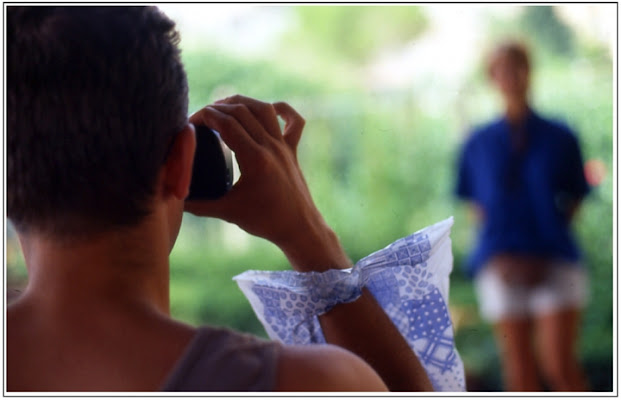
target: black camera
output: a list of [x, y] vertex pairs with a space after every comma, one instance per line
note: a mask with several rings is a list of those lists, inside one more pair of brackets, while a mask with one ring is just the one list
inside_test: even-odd
[[233, 181], [232, 152], [224, 142], [223, 142], [218, 133], [205, 126], [195, 126], [197, 142], [190, 187], [190, 193], [186, 200], [213, 200], [221, 197], [231, 189]]

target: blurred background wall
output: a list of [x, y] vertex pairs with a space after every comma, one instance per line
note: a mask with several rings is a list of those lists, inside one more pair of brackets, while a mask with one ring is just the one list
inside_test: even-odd
[[[351, 258], [355, 261], [405, 235], [452, 215], [456, 216], [452, 234], [455, 263], [451, 283], [451, 313], [456, 329], [456, 343], [466, 366], [469, 390], [500, 390], [500, 366], [489, 328], [480, 321], [471, 284], [463, 274], [462, 263], [473, 239], [474, 227], [463, 206], [453, 198], [455, 156], [470, 128], [499, 114], [500, 104], [486, 81], [481, 61], [487, 49], [503, 38], [520, 38], [530, 45], [534, 57], [533, 104], [543, 114], [564, 120], [578, 132], [585, 160], [592, 161], [594, 190], [584, 204], [575, 226], [591, 276], [592, 298], [584, 316], [580, 353], [594, 391], [612, 391], [613, 312], [612, 201], [613, 177], [613, 62], [616, 45], [616, 4], [573, 4], [549, 6], [511, 5], [337, 6], [333, 5], [293, 6], [237, 4], [168, 5], [159, 7], [177, 22], [182, 38], [183, 57], [190, 82], [190, 107], [192, 111], [221, 97], [239, 93], [269, 101], [286, 100], [308, 120], [299, 150], [301, 165], [318, 206], [341, 239]], [[199, 219], [187, 214], [176, 246], [171, 257], [171, 298], [173, 315], [188, 322], [222, 325], [266, 336], [231, 277], [248, 269], [287, 269], [287, 261], [275, 246], [218, 220]], [[12, 228], [8, 224], [6, 240], [7, 285], [20, 288], [27, 280], [22, 256]]]

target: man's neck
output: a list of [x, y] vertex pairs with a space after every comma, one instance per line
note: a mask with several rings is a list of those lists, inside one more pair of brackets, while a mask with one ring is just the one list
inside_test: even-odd
[[144, 222], [135, 227], [77, 239], [73, 242], [65, 240], [60, 241], [37, 235], [20, 235], [20, 240], [24, 254], [29, 276], [29, 283], [23, 296], [44, 306], [68, 311], [66, 307], [82, 306], [131, 307], [135, 306], [150, 308], [160, 313], [169, 314], [169, 264], [168, 259], [170, 243], [163, 219], [147, 218]]

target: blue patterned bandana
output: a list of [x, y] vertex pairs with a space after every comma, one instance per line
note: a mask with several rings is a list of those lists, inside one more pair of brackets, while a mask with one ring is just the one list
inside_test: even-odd
[[449, 233], [454, 219], [449, 218], [396, 241], [384, 248], [360, 260], [353, 268], [303, 273], [292, 271], [247, 271], [234, 278], [247, 298], [270, 338], [288, 344], [308, 344], [325, 342], [317, 317], [338, 304], [353, 301], [360, 297], [363, 286], [368, 288], [415, 352], [437, 391], [465, 391], [463, 364], [455, 347], [452, 326], [448, 306], [449, 277], [453, 262]]

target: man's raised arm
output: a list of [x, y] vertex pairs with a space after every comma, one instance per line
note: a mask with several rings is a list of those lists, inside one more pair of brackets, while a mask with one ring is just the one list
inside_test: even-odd
[[[236, 224], [249, 233], [271, 240], [284, 252], [295, 271], [306, 272], [350, 268], [351, 264], [336, 235], [326, 223], [314, 203], [297, 160], [297, 147], [305, 123], [303, 118], [286, 103], [269, 104], [241, 96], [233, 96], [197, 111], [190, 119], [193, 124], [208, 126], [220, 132], [222, 138], [236, 154], [242, 176], [228, 194], [216, 201], [186, 201], [186, 210], [198, 215], [217, 217]], [[391, 391], [429, 391], [433, 389], [425, 371], [411, 348], [368, 290], [364, 289], [361, 297], [350, 303], [338, 305], [319, 318], [326, 341], [351, 351], [367, 362], [379, 375]], [[278, 115], [285, 121], [284, 132], [279, 128]]]

